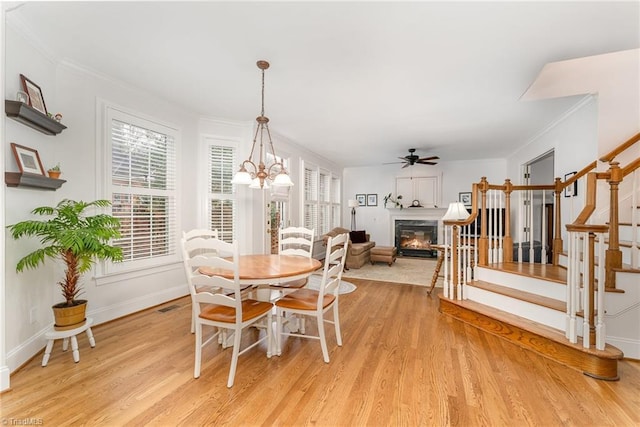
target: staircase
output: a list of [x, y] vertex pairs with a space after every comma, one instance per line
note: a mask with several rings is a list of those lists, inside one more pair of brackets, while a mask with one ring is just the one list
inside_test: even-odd
[[[633, 159], [623, 168], [613, 159], [640, 141], [639, 133], [599, 160], [610, 165], [606, 172], [592, 172], [598, 165], [594, 162], [563, 183], [558, 177], [554, 184], [546, 186], [514, 186], [507, 179], [503, 185], [490, 185], [484, 178], [473, 186], [473, 212], [468, 218], [460, 220], [445, 219], [445, 286], [439, 302], [441, 312], [598, 379], [619, 380], [617, 362], [625, 356], [640, 360], [640, 183], [640, 157]], [[568, 202], [559, 196], [579, 179], [583, 180], [587, 192], [582, 210], [569, 224], [560, 224], [562, 206]], [[553, 200], [554, 208], [553, 241], [545, 242], [545, 233], [535, 230], [536, 224], [546, 230], [545, 218], [534, 220], [533, 210], [546, 205]], [[597, 200], [608, 199], [608, 206], [597, 206]], [[514, 239], [521, 243], [513, 243], [512, 229], [518, 230]], [[511, 205], [514, 194], [518, 199], [513, 210]], [[597, 192], [611, 196], [597, 198]]]

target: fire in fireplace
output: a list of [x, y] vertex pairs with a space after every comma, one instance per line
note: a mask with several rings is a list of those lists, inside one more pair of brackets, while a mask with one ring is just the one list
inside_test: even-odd
[[438, 226], [437, 221], [421, 220], [395, 220], [395, 244], [398, 249], [398, 253], [403, 256], [426, 257], [437, 257], [437, 251], [431, 246], [437, 244]]

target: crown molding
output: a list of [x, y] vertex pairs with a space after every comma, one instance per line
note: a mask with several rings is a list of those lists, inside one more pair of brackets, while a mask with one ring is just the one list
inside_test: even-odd
[[523, 145], [522, 145], [505, 157], [507, 159], [515, 155], [537, 141], [539, 139], [559, 125], [576, 112], [586, 105], [595, 100], [597, 100], [597, 95], [591, 94], [587, 94], [562, 114], [557, 117], [534, 135], [525, 141]]

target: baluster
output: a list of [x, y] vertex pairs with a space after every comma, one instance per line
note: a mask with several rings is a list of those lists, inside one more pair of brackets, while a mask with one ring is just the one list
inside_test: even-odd
[[605, 295], [605, 269], [602, 261], [605, 256], [604, 232], [599, 234], [598, 253], [599, 264], [598, 267], [598, 280], [597, 303], [596, 311], [597, 313], [596, 340], [596, 348], [599, 350], [605, 350], [606, 328], [604, 321], [605, 309], [604, 301]]
[[589, 254], [589, 237], [586, 233], [582, 233], [582, 279], [581, 283], [582, 295], [583, 326], [582, 330], [583, 338], [583, 348], [590, 348], [590, 325], [589, 323], [591, 315], [591, 309], [592, 307], [590, 303], [591, 297], [589, 290], [589, 278], [590, 270], [586, 267]]
[[534, 263], [535, 254], [534, 249], [534, 235], [533, 230], [534, 218], [533, 213], [534, 215], [533, 202], [534, 199], [533, 194], [533, 190], [529, 190], [529, 202], [528, 207], [529, 225], [528, 229], [529, 245], [529, 262], [530, 264]]
[[444, 260], [443, 258], [444, 265], [443, 290], [443, 294], [445, 298], [450, 298], [450, 288], [451, 286], [449, 272], [449, 240], [450, 226], [443, 225], [444, 229], [444, 254], [443, 252]]
[[519, 191], [518, 194], [518, 263], [522, 264], [522, 244], [524, 237], [524, 222], [525, 224], [524, 215], [524, 201], [525, 195], [523, 191]]
[[[498, 262], [501, 263], [504, 261], [504, 239], [503, 234], [504, 236], [503, 229], [504, 231], [503, 217], [502, 213], [504, 209], [503, 199], [502, 197], [502, 193], [498, 192], [496, 194], [498, 202], [498, 207], [497, 211], [498, 219], [498, 234], [497, 232], [498, 240]], [[505, 220], [507, 214], [505, 210]]]
[[542, 190], [542, 209], [541, 213], [542, 217], [541, 242], [541, 264], [547, 264], [547, 254], [546, 247], [547, 239], [546, 232], [547, 228], [546, 207], [546, 190]]

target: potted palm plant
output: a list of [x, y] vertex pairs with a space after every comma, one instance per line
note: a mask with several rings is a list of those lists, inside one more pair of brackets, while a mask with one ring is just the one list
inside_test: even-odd
[[25, 237], [39, 237], [43, 246], [18, 261], [16, 268], [18, 272], [28, 269], [35, 269], [48, 258], [62, 260], [65, 265], [64, 278], [58, 282], [65, 301], [53, 306], [56, 328], [61, 329], [72, 327], [84, 321], [87, 301], [77, 299], [82, 290], [78, 279], [91, 268], [97, 260], [122, 261], [122, 249], [109, 245], [111, 239], [120, 237], [120, 224], [118, 219], [110, 215], [102, 214], [87, 216], [85, 210], [91, 207], [103, 208], [110, 205], [109, 200], [98, 200], [91, 202], [77, 201], [64, 199], [54, 207], [47, 206], [35, 208], [32, 214], [52, 217], [45, 220], [27, 220], [8, 226], [12, 237], [18, 239]]

